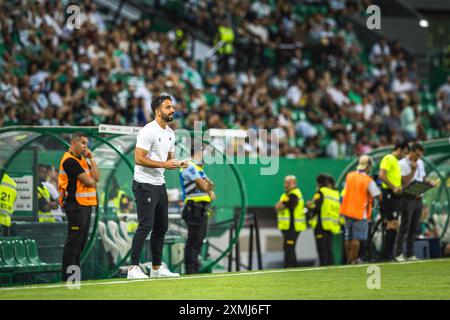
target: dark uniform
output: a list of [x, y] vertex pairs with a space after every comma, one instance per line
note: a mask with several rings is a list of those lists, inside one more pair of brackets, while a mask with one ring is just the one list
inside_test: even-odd
[[332, 249], [332, 245], [333, 235], [340, 233], [341, 230], [339, 210], [340, 206], [340, 198], [339, 191], [328, 187], [321, 187], [314, 196], [314, 201], [310, 213], [310, 224], [314, 231], [316, 240], [316, 244], [319, 256], [319, 260], [321, 266], [334, 264]]
[[[382, 200], [380, 211], [382, 218], [386, 221], [398, 220], [402, 209], [402, 197], [396, 194], [390, 189], [388, 185], [383, 182], [382, 185]], [[387, 178], [394, 187], [402, 187], [401, 172], [399, 161], [394, 155], [390, 154], [384, 156], [380, 164], [380, 170], [385, 170]], [[390, 229], [386, 229], [384, 248], [384, 259], [393, 260], [394, 251], [393, 253], [397, 230]]]
[[207, 233], [208, 218], [208, 214], [211, 201], [209, 194], [197, 188], [195, 180], [199, 178], [204, 179], [208, 179], [202, 167], [193, 162], [189, 162], [189, 166], [184, 169], [180, 169], [180, 181], [183, 193], [183, 199], [185, 203], [185, 206], [182, 213], [182, 217], [186, 222], [188, 229], [188, 236], [185, 248], [185, 259], [186, 273], [190, 274], [199, 273], [199, 266], [198, 257], [201, 251], [202, 245]]
[[295, 250], [296, 241], [300, 232], [307, 229], [306, 217], [303, 210], [304, 206], [304, 200], [300, 189], [297, 187], [281, 195], [280, 200], [286, 208], [277, 212], [277, 221], [278, 229], [283, 233], [284, 265], [286, 268], [291, 267], [297, 267], [297, 262]]
[[67, 238], [65, 244], [63, 253], [62, 274], [63, 281], [67, 280], [71, 273], [66, 272], [69, 266], [76, 266], [80, 267], [80, 257], [88, 238], [92, 207], [97, 205], [97, 197], [95, 187], [88, 187], [76, 178], [81, 174], [86, 173], [91, 174], [90, 166], [84, 157], [78, 158], [67, 151], [61, 160], [58, 181], [58, 190], [60, 194], [59, 202], [67, 217]]

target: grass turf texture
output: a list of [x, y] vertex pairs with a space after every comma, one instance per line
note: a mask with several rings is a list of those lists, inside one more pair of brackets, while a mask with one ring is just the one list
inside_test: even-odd
[[81, 282], [81, 289], [68, 289], [64, 284], [42, 285], [24, 287], [4, 288], [0, 289], [0, 300], [11, 299], [155, 299], [180, 299], [184, 300], [203, 299], [261, 300], [268, 299], [280, 300], [299, 299], [450, 299], [450, 259], [440, 259], [415, 262], [395, 263], [381, 263], [376, 265], [380, 267], [381, 275], [381, 289], [367, 289], [367, 280], [372, 275], [367, 273], [368, 265], [267, 270], [262, 271], [191, 276], [184, 276], [180, 278], [139, 280], [114, 279], [98, 281], [91, 281]]

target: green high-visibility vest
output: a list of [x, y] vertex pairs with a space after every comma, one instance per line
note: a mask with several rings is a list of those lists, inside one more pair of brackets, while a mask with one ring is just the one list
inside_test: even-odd
[[11, 216], [14, 210], [14, 204], [16, 199], [17, 193], [17, 189], [16, 182], [12, 179], [5, 173], [4, 174], [0, 186], [0, 225], [3, 225], [7, 227], [11, 227]]
[[[41, 222], [56, 222], [56, 218], [54, 217], [50, 211], [46, 212], [42, 211], [43, 210], [38, 210], [38, 221]], [[38, 186], [38, 198], [45, 198], [47, 202], [50, 202], [51, 200], [50, 192], [49, 191], [46, 187], [42, 186]]]
[[[281, 195], [280, 200], [281, 202], [285, 202], [289, 200], [289, 195], [292, 194], [296, 195], [298, 198], [298, 203], [293, 212], [294, 218], [294, 228], [296, 232], [303, 231], [307, 229], [306, 216], [304, 212], [304, 202], [302, 194], [299, 188], [294, 188], [288, 192]], [[289, 230], [290, 228], [291, 214], [289, 209], [285, 208], [277, 212], [277, 216], [278, 228], [280, 230]]]
[[[320, 217], [322, 225], [323, 230], [329, 231], [334, 234], [338, 234], [341, 229], [340, 216], [339, 212], [340, 208], [340, 196], [339, 191], [326, 187], [322, 187], [319, 189], [323, 196], [323, 200], [322, 205], [320, 209]], [[317, 226], [318, 218], [316, 215], [310, 222], [310, 224], [313, 229]]]
[[217, 51], [221, 54], [231, 55], [233, 51], [233, 44], [235, 37], [233, 29], [222, 26], [221, 25], [218, 29], [219, 35], [219, 41], [221, 41], [225, 42], [224, 46]]

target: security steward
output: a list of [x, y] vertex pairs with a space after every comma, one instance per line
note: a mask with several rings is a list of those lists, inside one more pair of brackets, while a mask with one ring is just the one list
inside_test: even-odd
[[308, 211], [309, 223], [314, 231], [315, 235], [317, 249], [319, 254], [319, 262], [321, 266], [334, 264], [332, 250], [332, 242], [334, 234], [339, 234], [341, 230], [339, 213], [340, 201], [340, 196], [339, 191], [334, 188], [334, 179], [330, 176], [322, 174], [316, 178], [317, 187], [317, 191], [314, 196], [313, 201], [308, 201]]
[[383, 227], [385, 231], [383, 251], [384, 259], [388, 261], [394, 260], [394, 248], [398, 226], [398, 219], [399, 219], [402, 207], [402, 200], [401, 196], [402, 192], [402, 179], [399, 161], [409, 153], [409, 147], [407, 143], [397, 143], [394, 148], [393, 152], [383, 157], [380, 164], [379, 178], [382, 182], [382, 200], [380, 211], [383, 222]]
[[60, 195], [59, 202], [67, 217], [68, 226], [68, 230], [63, 253], [62, 272], [62, 278], [65, 282], [69, 276], [73, 273], [73, 266], [80, 266], [80, 256], [87, 242], [92, 208], [97, 205], [96, 185], [100, 179], [100, 173], [92, 153], [88, 148], [88, 137], [82, 133], [73, 133], [71, 140], [71, 145], [68, 151], [64, 153], [60, 163], [60, 168], [58, 178], [58, 190]]
[[51, 210], [55, 210], [59, 207], [56, 201], [52, 201], [50, 192], [44, 183], [47, 178], [47, 168], [41, 165], [39, 168], [39, 181], [37, 193], [38, 193], [38, 221], [42, 223], [43, 222], [48, 222], [52, 223], [57, 221], [55, 217], [52, 215]]
[[232, 27], [230, 22], [225, 18], [223, 18], [218, 28], [215, 41], [215, 45], [221, 41], [223, 42], [223, 46], [218, 49], [219, 57], [219, 67], [221, 71], [230, 71], [230, 58], [233, 54], [234, 48], [235, 34]]
[[118, 218], [123, 221], [127, 224], [127, 233], [135, 233], [138, 226], [137, 220], [132, 218], [128, 218], [126, 214], [130, 213], [132, 210], [133, 200], [122, 190], [117, 188], [117, 193], [113, 200], [113, 205]]
[[119, 189], [118, 188], [116, 196], [113, 200], [113, 205], [115, 209], [118, 216], [120, 217], [120, 214], [129, 213], [130, 211], [130, 203], [131, 203], [130, 199], [123, 190]]
[[3, 236], [9, 236], [10, 234], [11, 220], [11, 216], [14, 210], [14, 205], [17, 195], [17, 186], [15, 181], [7, 174], [3, 172], [3, 177], [1, 178], [0, 191], [0, 226], [2, 226], [2, 230]]
[[297, 262], [295, 250], [296, 241], [301, 231], [307, 230], [307, 225], [306, 216], [304, 210], [304, 201], [302, 193], [297, 185], [297, 180], [295, 176], [290, 175], [285, 177], [284, 182], [284, 186], [285, 192], [281, 195], [280, 200], [276, 203], [275, 208], [277, 212], [277, 219], [278, 229], [282, 232], [283, 236], [284, 260], [284, 264], [285, 268], [293, 267], [297, 267]]
[[181, 57], [187, 48], [188, 44], [188, 39], [187, 35], [181, 28], [177, 28], [175, 32], [175, 47], [178, 51], [178, 53]]
[[201, 165], [202, 151], [193, 152], [193, 159], [188, 160], [188, 167], [180, 170], [180, 181], [182, 189], [182, 195], [185, 205], [183, 209], [182, 216], [186, 223], [188, 228], [188, 233], [185, 248], [185, 265], [187, 274], [194, 274], [199, 272], [199, 264], [198, 259], [207, 231], [210, 204], [216, 197], [214, 191], [214, 184], [207, 176]]

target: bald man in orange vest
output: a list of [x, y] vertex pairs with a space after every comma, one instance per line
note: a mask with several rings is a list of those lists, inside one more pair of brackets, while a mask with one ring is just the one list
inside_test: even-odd
[[364, 155], [359, 158], [359, 163], [356, 170], [347, 174], [345, 183], [343, 199], [340, 209], [340, 213], [346, 217], [345, 230], [345, 248], [347, 260], [347, 264], [353, 264], [357, 263], [361, 241], [367, 241], [369, 228], [368, 223], [371, 217], [373, 197], [379, 197], [381, 201], [381, 192], [372, 178], [369, 173], [373, 165], [373, 161], [371, 157]]

